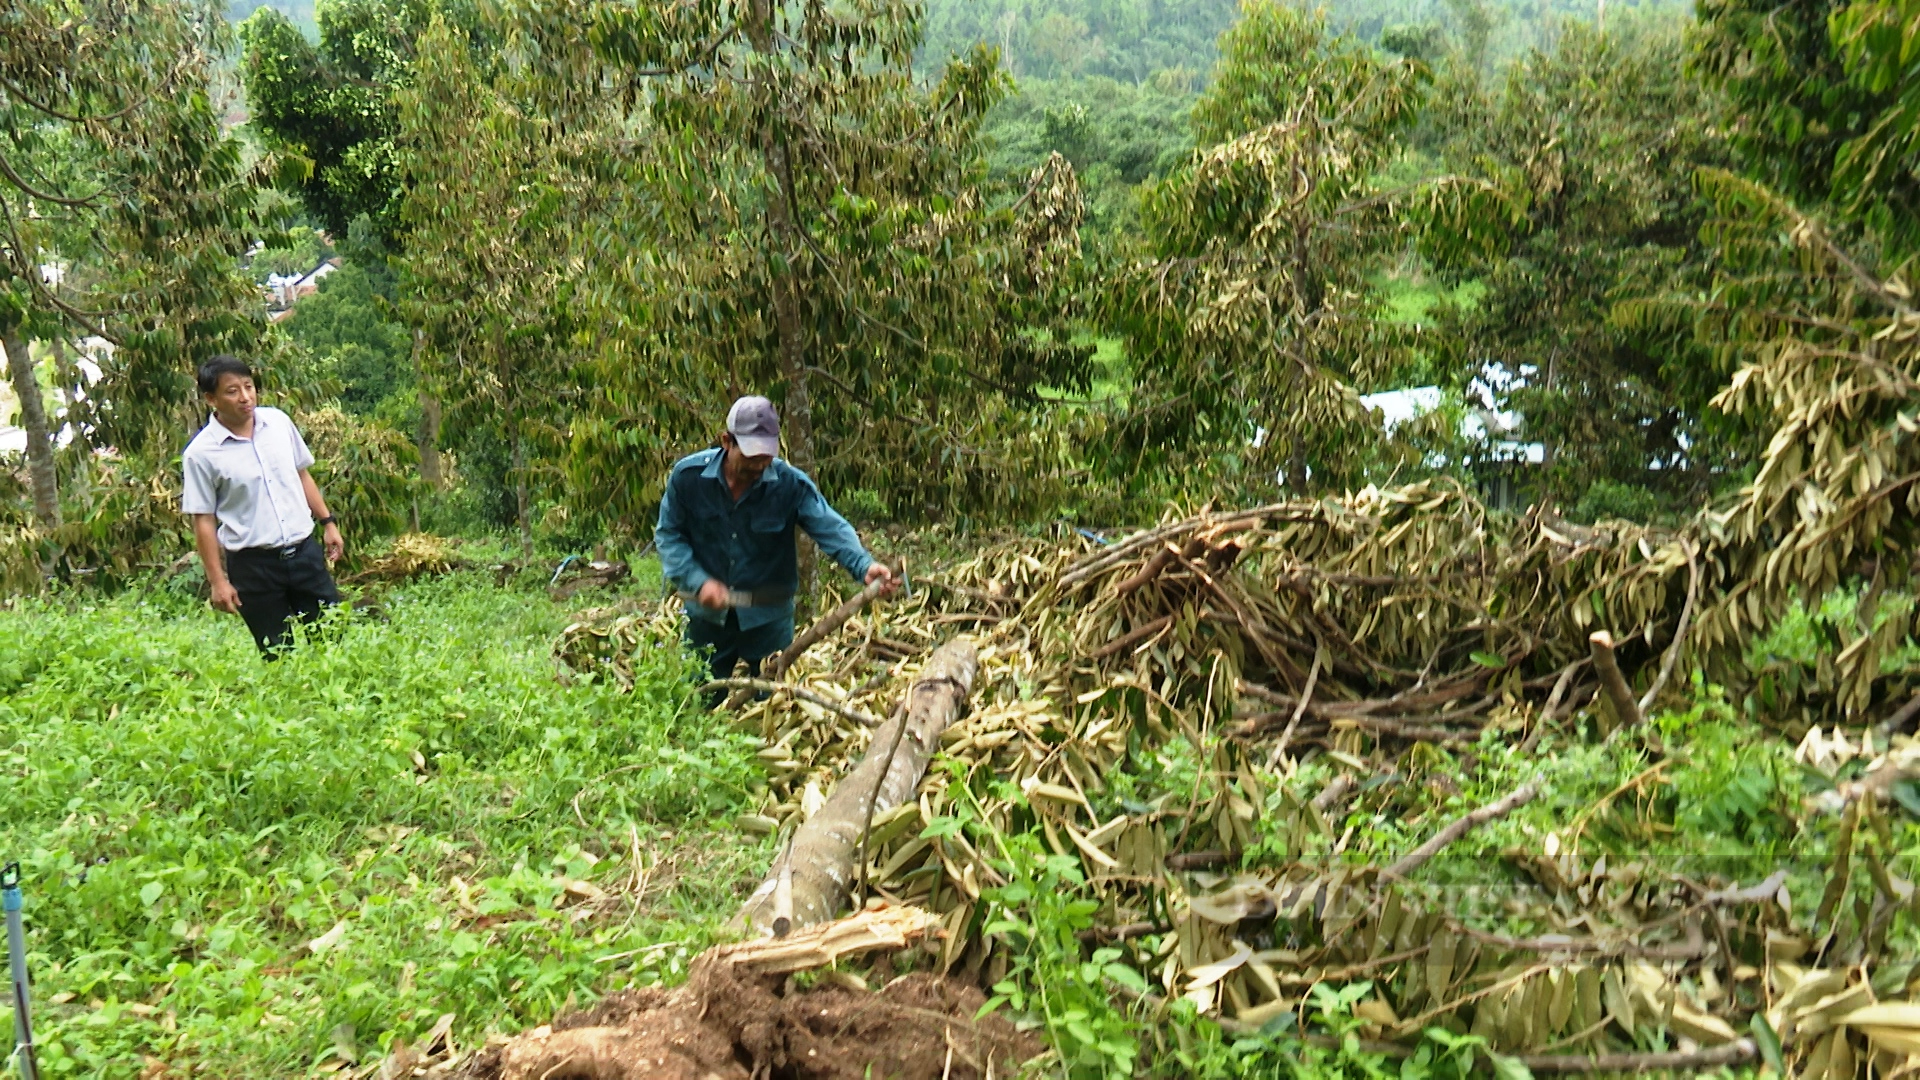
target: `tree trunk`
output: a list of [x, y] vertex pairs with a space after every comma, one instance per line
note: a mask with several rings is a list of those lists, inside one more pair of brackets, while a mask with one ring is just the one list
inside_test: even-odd
[[5, 333], [4, 342], [13, 387], [20, 400], [21, 424], [27, 435], [27, 457], [32, 487], [36, 527], [46, 534], [62, 525], [57, 478], [45, 404], [35, 374], [28, 341], [22, 326], [16, 326]]
[[1307, 493], [1309, 478], [1303, 438], [1295, 435], [1287, 463], [1288, 484], [1294, 497], [1304, 497]]
[[424, 331], [415, 330], [413, 352], [414, 374], [422, 416], [416, 432], [416, 445], [419, 452], [421, 479], [437, 492], [443, 485], [444, 477], [438, 443], [442, 418], [442, 408], [438, 397], [427, 390], [421, 355], [424, 345]]
[[[1539, 439], [1542, 446], [1542, 463], [1541, 474], [1544, 479], [1550, 474], [1556, 460], [1557, 442], [1548, 436]], [[1548, 362], [1544, 385], [1547, 397], [1550, 402], [1555, 389], [1557, 370], [1557, 347], [1549, 350]]]
[[416, 441], [420, 459], [421, 479], [437, 491], [445, 484], [441, 455], [437, 445], [442, 421], [442, 408], [437, 396], [423, 392], [419, 395], [421, 418], [416, 434]]
[[1609, 631], [1594, 631], [1589, 637], [1591, 658], [1605, 698], [1611, 708], [1615, 724], [1610, 726], [1602, 719], [1603, 734], [1610, 734], [1615, 728], [1633, 727], [1645, 722], [1639, 706], [1618, 665], [1613, 638]]
[[[764, 932], [771, 932], [777, 914], [790, 918], [793, 930], [834, 919], [847, 904], [853, 892], [864, 835], [873, 817], [912, 799], [944, 731], [964, 710], [978, 662], [973, 642], [958, 637], [936, 651], [909, 690], [906, 709], [875, 730], [870, 747], [856, 767], [836, 784], [823, 806], [797, 830], [784, 858], [777, 859], [767, 878], [743, 906], [739, 919]], [[791, 912], [776, 912], [776, 892], [781, 891], [782, 870], [790, 880]]]
[[[794, 190], [790, 158], [772, 120], [778, 104], [774, 87], [761, 85], [767, 115], [760, 131], [763, 165], [772, 182], [765, 195], [768, 230], [774, 245], [769, 271], [777, 341], [779, 369], [787, 387], [782, 420], [783, 455], [798, 469], [812, 475], [815, 466], [809, 378], [805, 358], [806, 330], [799, 278], [794, 268], [801, 254], [798, 228], [793, 218]], [[768, 57], [773, 53], [771, 0], [754, 0], [746, 32], [755, 51]], [[798, 601], [802, 612], [808, 607], [816, 584], [818, 558], [815, 546], [804, 537], [796, 537], [799, 578]]]
[[79, 457], [78, 469], [73, 479], [73, 493], [83, 513], [83, 518], [90, 517], [93, 510], [93, 496], [91, 478], [92, 452], [90, 442], [81, 430], [78, 420], [81, 397], [81, 371], [69, 360], [64, 335], [56, 333], [50, 340], [54, 369], [66, 410], [66, 422], [72, 427], [72, 437], [84, 452]]
[[533, 549], [530, 520], [530, 495], [527, 477], [527, 465], [524, 441], [516, 427], [511, 434], [511, 463], [516, 503], [516, 518], [524, 554], [530, 557]]

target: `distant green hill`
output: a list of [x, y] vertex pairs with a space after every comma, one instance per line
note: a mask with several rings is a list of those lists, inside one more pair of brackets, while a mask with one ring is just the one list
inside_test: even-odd
[[[1216, 57], [1216, 40], [1239, 16], [1239, 0], [928, 0], [922, 61], [931, 66], [980, 42], [1000, 47], [1006, 67], [1021, 81], [1101, 76], [1139, 85], [1164, 72], [1160, 85], [1178, 85], [1191, 72], [1202, 83]], [[1295, 0], [1304, 6], [1324, 8], [1331, 26], [1372, 42], [1394, 27], [1412, 31], [1415, 39], [1446, 33], [1492, 68], [1521, 55], [1529, 48], [1549, 46], [1565, 21], [1594, 21], [1605, 10], [1622, 14], [1633, 9], [1685, 10], [1690, 0]]]
[[1238, 17], [1238, 0], [928, 0], [923, 59], [936, 64], [950, 54], [965, 53], [978, 41], [999, 46], [1007, 67], [1020, 79], [1101, 76], [1134, 83], [1145, 82], [1158, 71], [1184, 69], [1203, 75], [1213, 64], [1216, 38]]

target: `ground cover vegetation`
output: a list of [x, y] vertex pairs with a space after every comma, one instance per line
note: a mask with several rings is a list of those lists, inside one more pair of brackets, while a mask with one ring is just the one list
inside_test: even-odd
[[[1914, 1050], [1913, 534], [1916, 494], [1912, 14], [1891, 0], [1805, 6], [1333, 5], [1095, 0], [659, 5], [356, 0], [253, 10], [236, 32], [202, 4], [29, 0], [6, 11], [0, 56], [0, 338], [26, 452], [0, 470], [1, 680], [20, 776], [10, 828], [27, 861], [56, 1071], [516, 1070], [530, 1041], [468, 1061], [459, 1051], [643, 978], [676, 981], [783, 841], [817, 812], [944, 638], [973, 632], [972, 711], [945, 734], [912, 798], [861, 824], [860, 891], [936, 912], [945, 936], [891, 960], [963, 981], [1048, 1047], [1039, 1068], [1064, 1075], [1399, 1075], [1721, 1066], [1830, 1077], [1896, 1071]], [[728, 400], [757, 390], [782, 404], [789, 456], [924, 572], [921, 592], [856, 619], [802, 659], [773, 698], [701, 713], [652, 579], [577, 621], [538, 588], [542, 561], [644, 548], [667, 463], [711, 441]], [[255, 668], [232, 628], [196, 607], [174, 457], [199, 422], [191, 365], [238, 350], [311, 434], [361, 582], [487, 565], [396, 587], [279, 668]], [[261, 280], [343, 261], [279, 323], [267, 319]], [[1414, 387], [1441, 406], [1388, 428], [1360, 395]], [[460, 558], [421, 530], [501, 537], [484, 557]], [[642, 866], [710, 864], [661, 898]], [[222, 123], [226, 80], [244, 89], [245, 126]]]
[[[443, 1013], [456, 1014], [452, 1037], [469, 1046], [497, 1014], [506, 1027], [541, 1022], [571, 997], [672, 977], [718, 926], [709, 887], [738, 877], [746, 852], [701, 824], [742, 804], [753, 775], [750, 745], [718, 719], [683, 707], [690, 686], [676, 651], [664, 650], [639, 672], [639, 696], [553, 682], [545, 655], [566, 614], [533, 581], [504, 589], [485, 569], [382, 594], [380, 618], [350, 617], [326, 629], [330, 639], [271, 669], [189, 590], [155, 587], [104, 599], [70, 597], [14, 602], [0, 616], [0, 706], [18, 772], [7, 793], [7, 847], [23, 861], [34, 919], [40, 1065], [47, 1075], [136, 1075], [153, 1059], [227, 1075], [301, 1075], [330, 1061], [337, 1068], [383, 1057], [395, 1038], [419, 1044]], [[620, 783], [586, 791], [610, 772]]]

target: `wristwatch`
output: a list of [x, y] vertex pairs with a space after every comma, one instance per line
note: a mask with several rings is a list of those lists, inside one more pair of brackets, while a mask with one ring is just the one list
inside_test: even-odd
[[329, 515], [316, 520], [316, 526], [322, 527], [336, 523], [336, 519], [333, 515]]

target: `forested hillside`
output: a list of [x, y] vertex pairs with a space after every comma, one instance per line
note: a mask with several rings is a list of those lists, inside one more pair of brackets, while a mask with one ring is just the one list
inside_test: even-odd
[[[1911, 0], [1649, 3], [1596, 0], [871, 0], [324, 0], [208, 8], [194, 0], [13, 0], [0, 13], [0, 348], [8, 362], [0, 473], [0, 865], [18, 860], [43, 1075], [493, 1077], [1440, 1077], [1711, 1072], [1830, 1080], [1909, 1075], [1920, 1065], [1920, 440], [1920, 79]], [[242, 377], [233, 356], [313, 456], [295, 506], [240, 522], [200, 511], [211, 450], [268, 471]], [[294, 561], [343, 596], [275, 645], [227, 572]]]

